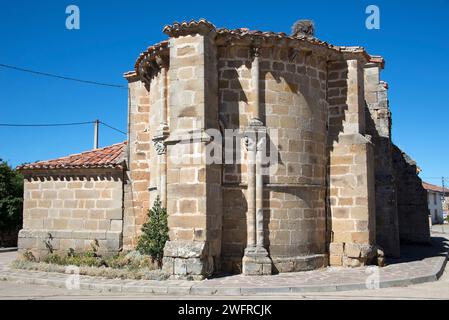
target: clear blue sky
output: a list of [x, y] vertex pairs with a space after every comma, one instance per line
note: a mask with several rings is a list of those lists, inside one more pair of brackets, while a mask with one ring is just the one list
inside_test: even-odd
[[[0, 1], [0, 63], [96, 81], [125, 84], [122, 73], [132, 69], [137, 56], [148, 46], [166, 37], [161, 31], [165, 24], [204, 17], [219, 27], [246, 27], [254, 29], [289, 32], [293, 22], [301, 17], [315, 20], [318, 38], [339, 45], [362, 45], [371, 53], [383, 55], [387, 62], [382, 78], [390, 84], [390, 103], [393, 114], [393, 132], [394, 142], [409, 153], [423, 169], [422, 177], [449, 177], [449, 148], [447, 124], [449, 120], [449, 38], [449, 0], [409, 1], [229, 1], [223, 2], [179, 1], [110, 1], [78, 0], [66, 1], [56, 0], [28, 1]], [[98, 119], [126, 131], [127, 111], [127, 90], [93, 86], [37, 76], [0, 68], [0, 123], [50, 123], [88, 121]], [[89, 125], [80, 127], [50, 128], [0, 128], [0, 157], [14, 166], [22, 163], [53, 158], [91, 149], [94, 129]], [[370, 4], [378, 5], [381, 11], [381, 30], [369, 30], [365, 28], [365, 7]], [[79, 5], [81, 13], [81, 29], [69, 31], [65, 27], [66, 14], [64, 9], [71, 4]], [[102, 127], [99, 144], [103, 146], [124, 140], [124, 135]]]

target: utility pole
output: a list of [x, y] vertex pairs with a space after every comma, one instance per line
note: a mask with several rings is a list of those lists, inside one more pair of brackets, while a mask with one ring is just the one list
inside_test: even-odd
[[96, 121], [95, 119], [94, 126], [94, 149], [98, 149], [99, 132], [99, 125], [100, 121], [97, 119]]
[[443, 233], [445, 233], [444, 222], [445, 222], [444, 219], [444, 211], [446, 195], [445, 190], [445, 177], [442, 177], [442, 191], [443, 191], [442, 195], [442, 199], [443, 215], [443, 220], [442, 225]]
[[442, 177], [442, 204], [444, 208], [445, 195], [446, 191], [445, 190], [445, 177]]
[[446, 178], [442, 177], [442, 183], [443, 195], [445, 192], [445, 179]]

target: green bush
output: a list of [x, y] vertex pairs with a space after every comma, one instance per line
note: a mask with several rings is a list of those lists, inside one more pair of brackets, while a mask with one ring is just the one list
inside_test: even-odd
[[157, 198], [148, 214], [148, 220], [142, 227], [142, 234], [139, 239], [136, 249], [142, 254], [151, 256], [158, 264], [160, 266], [162, 265], [163, 251], [166, 241], [168, 241], [168, 226], [166, 209], [162, 207], [159, 197]]
[[20, 229], [22, 222], [23, 190], [23, 176], [15, 170], [10, 167], [7, 163], [0, 159], [0, 231], [11, 231]]

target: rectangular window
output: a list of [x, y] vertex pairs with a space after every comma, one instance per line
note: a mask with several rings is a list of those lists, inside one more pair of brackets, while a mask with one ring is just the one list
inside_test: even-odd
[[436, 193], [433, 193], [434, 203], [436, 206], [437, 202], [437, 197]]

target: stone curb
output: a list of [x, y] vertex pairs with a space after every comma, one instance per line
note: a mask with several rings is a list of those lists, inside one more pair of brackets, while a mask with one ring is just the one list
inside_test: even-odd
[[[209, 287], [201, 286], [201, 283], [195, 282], [191, 284], [187, 282], [177, 285], [170, 284], [164, 285], [152, 285], [138, 281], [101, 279], [89, 276], [80, 276], [80, 289], [85, 290], [95, 290], [101, 292], [147, 293], [157, 295], [204, 296], [222, 296], [277, 295], [316, 292], [330, 292], [360, 290], [367, 289], [365, 283], [348, 283], [325, 285], [281, 286], [259, 287], [244, 287], [237, 286], [233, 287], [221, 286]], [[0, 274], [0, 280], [12, 281], [23, 284], [37, 284], [65, 288], [65, 274], [54, 274], [45, 272], [4, 270]], [[420, 275], [415, 277], [394, 279], [380, 282], [380, 288], [384, 288], [406, 286], [428, 282], [437, 281], [442, 274], [447, 262], [447, 256], [439, 257], [432, 270], [429, 274]]]
[[7, 252], [11, 252], [16, 251], [19, 249], [16, 247], [8, 247], [4, 248], [0, 248], [0, 253]]

